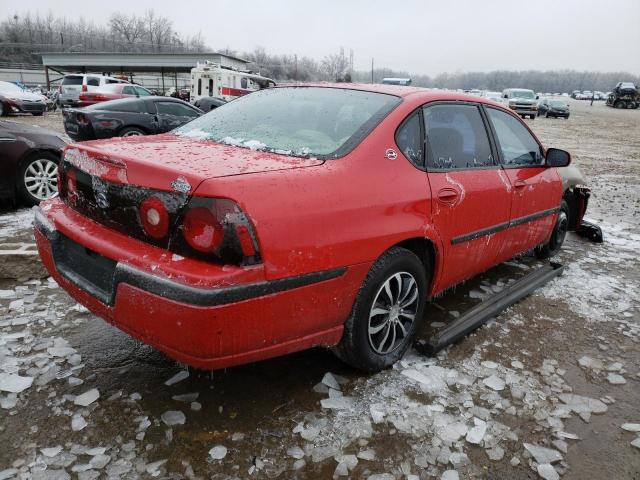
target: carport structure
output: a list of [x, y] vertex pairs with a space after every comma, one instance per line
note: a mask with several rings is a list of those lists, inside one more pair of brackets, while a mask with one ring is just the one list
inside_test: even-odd
[[50, 52], [41, 54], [46, 78], [47, 90], [51, 88], [49, 69], [61, 75], [69, 73], [98, 73], [106, 75], [131, 75], [135, 73], [160, 73], [162, 78], [162, 88], [165, 89], [165, 74], [173, 77], [176, 90], [178, 86], [177, 73], [189, 73], [194, 66], [199, 62], [209, 61], [224, 66], [242, 69], [246, 69], [249, 62], [240, 58], [220, 53], [103, 53], [91, 52], [87, 53], [71, 52]]

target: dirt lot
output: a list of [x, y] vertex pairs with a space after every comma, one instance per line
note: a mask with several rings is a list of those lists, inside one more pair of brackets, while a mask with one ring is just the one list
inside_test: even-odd
[[[34, 381], [19, 393], [0, 392], [0, 478], [171, 478], [367, 478], [377, 480], [431, 478], [546, 479], [640, 479], [640, 289], [640, 111], [619, 110], [572, 100], [572, 118], [527, 120], [546, 145], [568, 149], [594, 189], [588, 216], [603, 227], [606, 242], [598, 246], [571, 234], [559, 260], [567, 266], [563, 275], [507, 311], [474, 334], [432, 359], [410, 351], [394, 369], [368, 376], [350, 370], [321, 349], [213, 373], [189, 371], [86, 312], [51, 281], [0, 281], [0, 387], [18, 374]], [[538, 264], [527, 256], [503, 265], [435, 300], [426, 315], [423, 338], [486, 295]], [[30, 211], [0, 214], [0, 235], [3, 241], [28, 236]], [[40, 117], [17, 117], [13, 119], [61, 130], [60, 114]]]

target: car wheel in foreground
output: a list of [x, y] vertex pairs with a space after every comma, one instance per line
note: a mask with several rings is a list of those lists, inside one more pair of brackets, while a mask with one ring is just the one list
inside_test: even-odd
[[29, 205], [36, 205], [41, 201], [55, 196], [58, 192], [58, 178], [57, 180], [59, 158], [55, 154], [48, 152], [39, 152], [30, 156], [21, 166], [18, 181], [17, 189], [22, 200]]
[[426, 269], [420, 259], [412, 252], [404, 248], [394, 247], [383, 254], [372, 267], [357, 295], [351, 314], [345, 323], [343, 338], [333, 350], [339, 358], [353, 367], [366, 371], [374, 372], [390, 367], [401, 358], [411, 344], [423, 316], [428, 282]]
[[542, 246], [536, 247], [535, 252], [537, 257], [541, 259], [546, 259], [558, 254], [563, 244], [567, 234], [569, 226], [569, 207], [565, 200], [562, 200], [559, 214], [555, 225], [548, 243]]
[[138, 128], [134, 127], [126, 127], [120, 131], [119, 136], [123, 137], [138, 136], [142, 136], [147, 134], [142, 130]]

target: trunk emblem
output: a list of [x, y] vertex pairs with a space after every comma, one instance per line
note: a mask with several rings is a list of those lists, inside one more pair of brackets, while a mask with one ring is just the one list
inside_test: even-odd
[[189, 193], [191, 190], [191, 186], [185, 178], [181, 176], [182, 177], [179, 177], [175, 180], [171, 182], [171, 187], [176, 191], [185, 194]]
[[387, 159], [392, 160], [396, 160], [397, 158], [397, 153], [394, 149], [390, 148], [385, 151], [385, 155]]
[[96, 203], [100, 208], [105, 209], [110, 207], [107, 190], [107, 185], [96, 177], [92, 177], [92, 186]]

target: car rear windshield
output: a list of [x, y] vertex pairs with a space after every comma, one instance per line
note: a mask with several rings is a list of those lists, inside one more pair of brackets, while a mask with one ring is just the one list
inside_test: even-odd
[[568, 105], [564, 102], [556, 100], [552, 100], [550, 103], [551, 106], [556, 107], [565, 107]]
[[82, 85], [83, 81], [83, 77], [81, 76], [65, 76], [62, 82], [62, 85]]
[[316, 87], [286, 87], [259, 91], [228, 103], [174, 131], [176, 135], [185, 136], [293, 156], [310, 156], [328, 158], [343, 156], [353, 148], [400, 102], [400, 98], [392, 95], [347, 89]]

